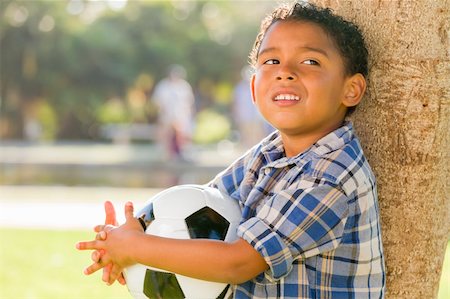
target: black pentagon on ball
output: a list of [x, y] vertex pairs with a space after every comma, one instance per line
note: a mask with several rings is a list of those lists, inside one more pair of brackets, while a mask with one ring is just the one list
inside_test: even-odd
[[204, 207], [186, 218], [185, 221], [187, 225], [189, 233], [191, 239], [206, 239], [225, 240], [226, 235], [230, 224], [226, 219], [214, 210], [209, 207]]
[[[171, 273], [163, 272], [147, 269], [144, 280], [144, 289], [143, 291], [146, 297], [153, 299], [165, 298], [176, 299], [184, 299], [185, 297], [184, 293], [179, 284], [175, 274]], [[224, 299], [229, 289], [230, 285], [227, 285], [222, 292], [216, 299]]]
[[149, 270], [151, 269], [147, 269], [146, 274], [144, 280], [144, 287], [143, 291], [145, 295], [149, 298], [162, 298], [181, 299], [186, 298], [179, 284], [175, 274], [171, 273]]

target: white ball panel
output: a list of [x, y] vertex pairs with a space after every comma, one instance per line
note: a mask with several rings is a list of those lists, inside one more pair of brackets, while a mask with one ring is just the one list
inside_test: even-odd
[[227, 242], [232, 242], [238, 239], [237, 233], [237, 229], [239, 225], [239, 222], [231, 222], [227, 234], [224, 241]]
[[188, 239], [190, 238], [186, 224], [184, 219], [171, 219], [157, 218], [146, 228], [146, 234], [148, 234], [163, 237], [179, 239]]
[[124, 273], [125, 279], [127, 283], [127, 287], [133, 298], [138, 299], [149, 299], [144, 295], [143, 290], [143, 284], [145, 277], [146, 271], [146, 267], [142, 265], [138, 264], [136, 264], [125, 269]]
[[182, 290], [187, 299], [213, 299], [218, 297], [226, 287], [228, 285], [224, 283], [211, 282], [200, 280], [192, 278], [177, 274], [175, 275]]
[[201, 189], [197, 188], [186, 188], [171, 188], [164, 196], [156, 198], [153, 203], [154, 211], [155, 218], [161, 218], [184, 219], [197, 211], [202, 208], [206, 206], [206, 198], [205, 194]]

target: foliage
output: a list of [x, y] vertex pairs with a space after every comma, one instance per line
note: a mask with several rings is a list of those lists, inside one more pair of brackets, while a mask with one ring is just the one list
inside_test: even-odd
[[201, 144], [204, 144], [216, 142], [226, 138], [229, 134], [231, 129], [230, 125], [226, 118], [222, 115], [211, 109], [206, 109], [198, 113], [197, 118], [197, 125], [194, 132], [194, 142]]
[[36, 117], [42, 128], [42, 138], [45, 140], [52, 140], [55, 135], [56, 135], [57, 129], [57, 120], [56, 113], [52, 107], [46, 102], [41, 102], [38, 106], [37, 112], [36, 113]]
[[[216, 102], [215, 96], [202, 95], [199, 86], [203, 80], [209, 80], [215, 85], [233, 85], [239, 77], [240, 68], [245, 64], [262, 16], [274, 3], [267, 2], [237, 2], [215, 1], [211, 2], [193, 1], [121, 1], [127, 5], [120, 9], [108, 6], [114, 1], [34, 1], [4, 0], [0, 3], [0, 43], [1, 87], [0, 115], [9, 126], [0, 128], [0, 137], [15, 138], [23, 137], [24, 110], [37, 99], [44, 99], [57, 114], [58, 138], [95, 138], [88, 129], [106, 119], [99, 119], [99, 110], [112, 99], [118, 99], [123, 102], [122, 118], [131, 118], [127, 98], [130, 89], [136, 88], [136, 83], [143, 74], [151, 78], [151, 85], [139, 90], [148, 98], [154, 83], [165, 75], [168, 65], [175, 63], [184, 65], [188, 73], [188, 79], [194, 87], [200, 100], [209, 99], [201, 105], [211, 106]], [[140, 122], [147, 117], [139, 115]], [[218, 98], [224, 103], [228, 99]]]
[[121, 123], [129, 121], [129, 116], [127, 112], [123, 102], [117, 99], [110, 99], [98, 108], [97, 116], [97, 120], [101, 123]]

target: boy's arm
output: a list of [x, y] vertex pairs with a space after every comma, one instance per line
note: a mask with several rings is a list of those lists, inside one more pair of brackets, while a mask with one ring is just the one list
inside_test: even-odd
[[[120, 271], [120, 269], [136, 263], [140, 263], [195, 278], [212, 281], [224, 282], [236, 284], [244, 282], [254, 277], [268, 268], [264, 259], [252, 246], [242, 239], [229, 243], [213, 240], [200, 239], [192, 240], [182, 240], [165, 238], [144, 234], [139, 223], [133, 216], [133, 208], [131, 204], [127, 204], [125, 208], [126, 223], [118, 228], [108, 231], [106, 240], [97, 240], [86, 242], [81, 242], [77, 245], [78, 249], [84, 250], [88, 249], [105, 250], [106, 254], [99, 263], [94, 263], [86, 269], [85, 274], [91, 274], [112, 262], [118, 266], [114, 272]], [[112, 273], [108, 282], [112, 283], [116, 277], [117, 273]]]
[[204, 280], [230, 283], [235, 284], [241, 283], [251, 279], [267, 269], [269, 267], [261, 255], [243, 239], [239, 239], [232, 243], [228, 243], [220, 241], [202, 239], [192, 240], [181, 240], [162, 238], [149, 235], [144, 235], [136, 238], [136, 242], [145, 245], [140, 247], [136, 246], [134, 253], [137, 262], [150, 265], [187, 276]]

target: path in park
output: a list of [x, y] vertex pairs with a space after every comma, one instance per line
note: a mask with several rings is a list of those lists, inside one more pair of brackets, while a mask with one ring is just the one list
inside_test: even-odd
[[134, 202], [136, 209], [143, 205], [145, 201], [160, 190], [151, 188], [145, 189], [123, 188], [101, 187], [77, 187], [55, 186], [0, 186], [0, 227], [28, 228], [45, 229], [49, 228], [54, 229], [80, 229], [91, 228], [102, 221], [104, 216], [103, 207], [103, 202], [108, 199], [115, 204], [120, 222], [124, 220], [123, 213], [123, 206], [125, 202], [129, 200]]
[[[181, 183], [196, 183], [192, 181], [200, 172], [208, 177], [219, 171], [241, 154], [228, 144], [221, 148], [204, 148], [192, 150], [193, 159], [187, 163], [167, 162], [162, 161], [157, 151], [151, 146], [131, 146], [80, 143], [82, 144], [52, 144], [31, 145], [19, 143], [0, 143], [0, 227], [70, 229], [80, 229], [91, 228], [103, 220], [103, 201], [109, 200], [115, 203], [119, 220], [123, 220], [123, 204], [127, 201], [134, 201], [136, 209], [143, 205], [150, 197], [161, 190], [161, 186], [129, 186], [121, 179], [133, 176], [141, 177], [150, 172], [160, 173], [164, 172], [188, 174], [188, 178], [184, 177]], [[105, 184], [85, 183], [93, 173], [100, 177], [113, 174], [114, 179], [120, 174], [124, 176], [119, 178], [119, 184], [109, 179]], [[74, 172], [84, 176], [84, 181], [79, 181], [74, 184], [67, 184], [58, 178]], [[37, 173], [42, 173], [45, 181], [45, 175], [52, 174], [52, 179], [57, 181], [32, 183]]]

